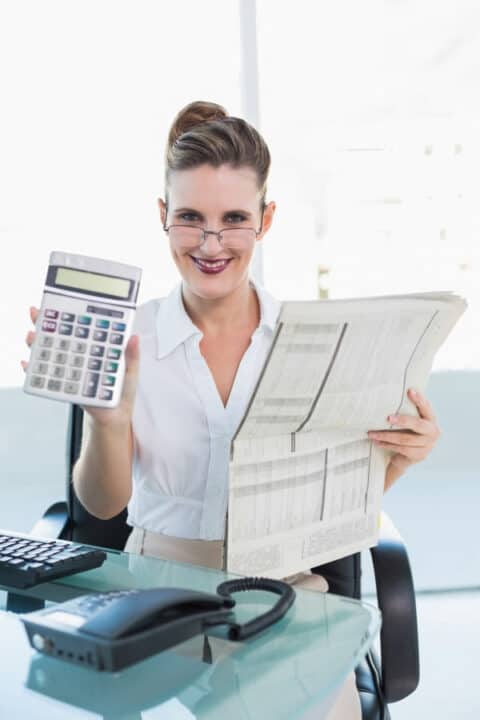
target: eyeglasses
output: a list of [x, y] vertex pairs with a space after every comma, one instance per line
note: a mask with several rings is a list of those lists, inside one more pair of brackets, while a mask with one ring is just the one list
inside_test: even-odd
[[262, 230], [263, 225], [264, 207], [262, 205], [262, 213], [260, 229], [258, 231], [253, 228], [237, 227], [224, 228], [217, 232], [208, 230], [198, 226], [191, 225], [173, 224], [169, 226], [164, 225], [163, 229], [168, 234], [171, 241], [177, 245], [186, 248], [192, 248], [200, 247], [205, 241], [208, 234], [216, 235], [219, 243], [224, 249], [239, 250], [244, 249], [254, 242]]

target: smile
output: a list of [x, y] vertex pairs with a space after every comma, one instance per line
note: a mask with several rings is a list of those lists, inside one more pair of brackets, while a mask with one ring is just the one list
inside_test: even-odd
[[190, 256], [193, 261], [198, 268], [203, 272], [209, 274], [217, 274], [223, 271], [228, 265], [233, 258], [228, 258], [213, 260], [202, 259]]

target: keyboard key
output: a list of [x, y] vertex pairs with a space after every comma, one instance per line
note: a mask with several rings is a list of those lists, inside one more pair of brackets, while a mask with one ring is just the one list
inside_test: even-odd
[[44, 320], [42, 323], [42, 328], [41, 326], [42, 331], [49, 332], [55, 332], [55, 331], [57, 327], [57, 323], [53, 321], [49, 320]]
[[45, 318], [56, 319], [58, 318], [59, 312], [55, 310], [51, 309], [45, 309], [44, 314], [44, 316]]
[[43, 362], [39, 362], [34, 365], [32, 371], [33, 369], [33, 373], [40, 375], [44, 375], [47, 374], [48, 370], [48, 364]]
[[80, 380], [82, 375], [82, 374], [81, 370], [74, 368], [73, 369], [69, 369], [67, 370], [66, 379], [70, 381], [74, 381], [76, 382]]
[[96, 357], [103, 357], [104, 355], [105, 349], [103, 346], [97, 345], [92, 345], [90, 349], [90, 355]]
[[41, 347], [49, 348], [53, 347], [54, 342], [54, 338], [48, 335], [41, 335], [39, 339], [39, 343]]
[[81, 325], [90, 325], [92, 321], [92, 318], [88, 316], [82, 315], [77, 318], [77, 323]]
[[62, 379], [64, 377], [65, 373], [65, 368], [61, 366], [57, 365], [56, 366], [52, 366], [50, 370], [50, 375], [58, 379]]
[[102, 378], [102, 385], [107, 386], [114, 386], [116, 380], [115, 376], [109, 375], [103, 375]]
[[75, 329], [75, 336], [81, 338], [88, 338], [89, 336], [89, 330], [87, 327], [83, 327], [77, 326]]
[[70, 347], [70, 341], [65, 339], [58, 339], [56, 345], [57, 348], [62, 351], [68, 351]]
[[109, 347], [107, 353], [107, 358], [115, 359], [119, 359], [121, 355], [121, 350], [117, 348], [111, 347]]
[[112, 333], [110, 334], [110, 338], [109, 340], [111, 344], [117, 345], [121, 345], [123, 342], [124, 337], [123, 334], [117, 333]]
[[84, 367], [85, 359], [82, 355], [74, 355], [70, 360], [70, 365], [76, 368], [82, 368]]
[[99, 399], [104, 400], [111, 400], [113, 396], [113, 391], [105, 388], [102, 388], [99, 392]]
[[79, 384], [74, 382], [65, 382], [64, 387], [64, 392], [68, 394], [78, 394], [79, 390]]
[[101, 370], [102, 360], [100, 359], [95, 358], [91, 358], [88, 362], [88, 369], [92, 370], [97, 371]]
[[53, 362], [60, 365], [65, 364], [66, 364], [68, 357], [67, 353], [58, 352], [54, 354], [54, 357]]
[[75, 341], [73, 344], [72, 349], [73, 352], [79, 354], [77, 353], [82, 354], [86, 352], [87, 347], [87, 343], [79, 341]]
[[108, 334], [106, 331], [95, 330], [93, 336], [93, 340], [97, 342], [105, 342], [107, 338]]
[[62, 389], [61, 388], [62, 384], [60, 380], [54, 379], [49, 379], [47, 385], [47, 389], [51, 391], [58, 392]]
[[62, 321], [71, 323], [74, 322], [75, 318], [75, 314], [70, 313], [66, 312], [62, 312], [61, 319]]
[[126, 323], [114, 322], [112, 324], [112, 330], [120, 332], [124, 332], [126, 329]]
[[30, 385], [33, 387], [38, 388], [43, 388], [45, 384], [45, 378], [40, 376], [32, 376], [30, 381]]
[[86, 372], [83, 388], [82, 391], [82, 395], [88, 397], [95, 397], [96, 395], [100, 374], [96, 373]]
[[96, 323], [96, 327], [99, 328], [104, 329], [108, 329], [110, 325], [110, 321], [105, 319], [97, 319]]
[[62, 335], [72, 335], [73, 330], [73, 326], [69, 324], [63, 323], [62, 322], [59, 326], [59, 334]]
[[41, 349], [37, 356], [37, 357], [39, 361], [44, 361], [46, 362], [50, 360], [51, 355], [51, 351], [46, 349]]
[[104, 371], [107, 373], [116, 373], [118, 369], [119, 364], [115, 362], [110, 361], [106, 361], [104, 365]]

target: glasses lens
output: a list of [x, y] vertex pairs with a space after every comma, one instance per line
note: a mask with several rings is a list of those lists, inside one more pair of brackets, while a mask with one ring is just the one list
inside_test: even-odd
[[191, 226], [174, 225], [169, 228], [168, 232], [171, 241], [178, 245], [186, 247], [198, 247], [203, 241], [203, 233], [202, 229]]
[[232, 228], [230, 229], [222, 230], [221, 235], [221, 243], [223, 247], [234, 249], [243, 249], [249, 246], [256, 238], [256, 233], [254, 229], [246, 228]]

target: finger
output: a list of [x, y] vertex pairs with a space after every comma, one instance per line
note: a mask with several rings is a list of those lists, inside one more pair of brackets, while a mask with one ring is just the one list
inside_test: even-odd
[[29, 311], [30, 313], [30, 317], [33, 323], [35, 324], [39, 314], [39, 309], [34, 306], [30, 306]]
[[25, 341], [27, 345], [27, 346], [31, 347], [32, 344], [35, 338], [35, 332], [33, 331], [29, 331], [26, 336]]
[[420, 392], [410, 388], [408, 392], [409, 397], [415, 405], [419, 414], [421, 418], [435, 422], [436, 420], [432, 407], [430, 403], [426, 397]]
[[424, 447], [428, 445], [429, 438], [424, 435], [411, 434], [398, 431], [377, 431], [372, 433], [368, 433], [370, 439], [383, 443], [387, 443], [393, 446]]
[[127, 344], [125, 351], [126, 368], [122, 398], [132, 405], [135, 397], [139, 366], [139, 338], [137, 335], [133, 335]]
[[393, 426], [412, 431], [419, 434], [429, 434], [433, 428], [432, 422], [413, 415], [391, 415], [387, 417], [387, 421]]
[[411, 462], [418, 462], [424, 459], [426, 455], [423, 448], [417, 448], [404, 446], [400, 446], [395, 444], [384, 442], [376, 441], [375, 444], [377, 447], [381, 447], [382, 449], [389, 450], [407, 459]]
[[24, 360], [23, 360], [21, 361], [20, 362], [22, 369], [23, 367], [24, 372], [26, 372], [28, 366], [28, 362]]

